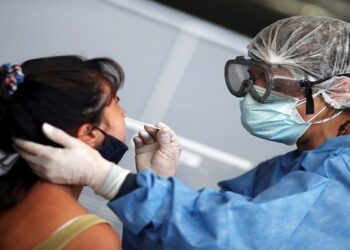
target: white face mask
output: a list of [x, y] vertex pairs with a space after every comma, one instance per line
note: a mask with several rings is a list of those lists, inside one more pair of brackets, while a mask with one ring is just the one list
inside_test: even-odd
[[[288, 96], [278, 93], [271, 93], [271, 94], [275, 100], [271, 102], [262, 104], [256, 101], [248, 94], [240, 101], [241, 119], [242, 124], [248, 132], [257, 137], [272, 141], [279, 142], [289, 145], [293, 145], [306, 131], [312, 124], [323, 123], [332, 119], [339, 115], [342, 111], [342, 110], [331, 117], [315, 123], [310, 122], [326, 109], [326, 106], [313, 116], [309, 121], [305, 121], [300, 115], [297, 109], [298, 106], [303, 104], [305, 100]], [[315, 93], [313, 97], [317, 96], [320, 93]]]

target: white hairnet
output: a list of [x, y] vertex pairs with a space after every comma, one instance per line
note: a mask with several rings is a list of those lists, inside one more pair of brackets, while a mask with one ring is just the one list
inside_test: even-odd
[[313, 90], [320, 91], [326, 102], [338, 109], [345, 108], [350, 108], [350, 79], [346, 77], [338, 77], [334, 75], [350, 73], [350, 24], [334, 18], [314, 16], [296, 16], [291, 18], [282, 19], [268, 26], [258, 33], [252, 40], [248, 46], [249, 55], [254, 59], [261, 60], [269, 64], [290, 65], [301, 69], [318, 80], [329, 79], [313, 87]]

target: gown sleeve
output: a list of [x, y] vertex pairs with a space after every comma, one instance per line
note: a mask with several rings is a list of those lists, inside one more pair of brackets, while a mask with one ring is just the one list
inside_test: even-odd
[[[219, 192], [208, 188], [197, 190], [188, 187], [175, 177], [167, 179], [157, 176], [150, 170], [145, 170], [137, 174], [136, 180], [139, 187], [133, 191], [114, 200], [110, 201], [108, 205], [124, 224], [123, 239], [123, 249], [276, 249], [287, 240], [303, 219], [317, 199], [326, 185], [327, 179], [307, 172], [295, 171], [287, 175], [272, 172], [280, 177], [272, 179], [273, 185], [266, 188], [253, 198], [252, 192], [234, 192], [228, 185]], [[253, 171], [251, 176], [256, 176]]]

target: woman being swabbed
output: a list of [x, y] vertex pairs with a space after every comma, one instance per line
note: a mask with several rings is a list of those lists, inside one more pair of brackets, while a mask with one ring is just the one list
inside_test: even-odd
[[[9, 153], [14, 152], [11, 137], [15, 136], [28, 139], [49, 145], [53, 145], [42, 133], [41, 126], [45, 121], [54, 124], [73, 136], [99, 151], [104, 157], [116, 163], [120, 160], [127, 148], [123, 142], [125, 135], [124, 109], [119, 105], [119, 99], [116, 95], [118, 90], [122, 86], [124, 78], [122, 68], [114, 61], [108, 58], [99, 58], [88, 60], [75, 56], [59, 56], [29, 60], [20, 65], [3, 65], [0, 69], [1, 85], [0, 100], [0, 149], [4, 152]], [[8, 172], [0, 177], [0, 249], [120, 249], [120, 239], [108, 222], [90, 213], [79, 204], [77, 200], [83, 186], [79, 185], [58, 185], [47, 182], [41, 179], [30, 169], [22, 158], [18, 158]], [[125, 170], [121, 175], [125, 176], [130, 172]], [[95, 175], [96, 180], [102, 177]]]

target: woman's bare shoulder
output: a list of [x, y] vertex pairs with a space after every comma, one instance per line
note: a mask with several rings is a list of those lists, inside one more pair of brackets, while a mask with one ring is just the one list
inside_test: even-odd
[[[88, 213], [85, 208], [80, 205], [78, 201], [58, 185], [48, 184], [43, 184], [34, 186], [25, 199], [6, 212], [1, 214], [0, 229], [2, 240], [1, 244], [18, 249], [29, 248], [38, 244], [50, 236], [55, 230], [74, 217]], [[18, 242], [17, 238], [21, 238], [21, 242]], [[18, 245], [24, 246], [22, 248]]]

